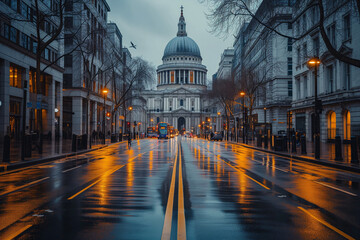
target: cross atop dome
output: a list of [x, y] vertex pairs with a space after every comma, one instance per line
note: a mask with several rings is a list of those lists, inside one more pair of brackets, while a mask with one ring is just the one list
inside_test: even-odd
[[183, 8], [185, 7], [181, 6], [181, 14], [179, 20], [178, 27], [178, 31], [177, 36], [187, 36], [186, 30], [186, 26], [185, 19], [183, 15]]

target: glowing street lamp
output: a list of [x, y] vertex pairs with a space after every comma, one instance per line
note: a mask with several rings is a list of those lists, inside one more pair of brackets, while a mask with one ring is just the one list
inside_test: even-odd
[[242, 92], [241, 90], [240, 95], [242, 98], [243, 115], [243, 143], [245, 143], [245, 122], [246, 118], [245, 113], [245, 96], [246, 94], [243, 90]]
[[315, 111], [315, 122], [314, 130], [315, 140], [315, 159], [320, 159], [320, 120], [319, 115], [321, 111], [321, 105], [322, 105], [320, 100], [318, 100], [317, 91], [317, 76], [318, 68], [321, 63], [320, 59], [318, 57], [314, 57], [308, 60], [307, 64], [309, 69], [314, 68], [314, 76], [315, 74], [314, 83], [314, 88], [315, 92], [314, 95], [315, 101], [314, 105]]
[[108, 91], [109, 90], [105, 88], [102, 90], [103, 96], [104, 94], [103, 98], [104, 96], [103, 101], [104, 99], [103, 106], [103, 143], [104, 145], [106, 141], [105, 128], [105, 103]]

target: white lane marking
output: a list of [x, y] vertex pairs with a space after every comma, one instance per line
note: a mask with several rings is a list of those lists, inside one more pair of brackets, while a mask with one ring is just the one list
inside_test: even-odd
[[22, 189], [30, 186], [45, 180], [50, 178], [51, 177], [47, 177], [37, 180], [34, 181], [26, 184], [22, 186], [9, 190], [0, 194], [0, 196], [3, 196], [8, 194], [14, 192], [18, 191]]
[[342, 192], [353, 196], [357, 196], [357, 194], [352, 193], [342, 189], [329, 185], [316, 181], [314, 182], [324, 186], [331, 188], [335, 190], [341, 191]]
[[66, 172], [74, 170], [81, 167], [81, 165], [79, 166], [77, 166], [66, 170], [62, 171], [62, 173], [66, 173]]

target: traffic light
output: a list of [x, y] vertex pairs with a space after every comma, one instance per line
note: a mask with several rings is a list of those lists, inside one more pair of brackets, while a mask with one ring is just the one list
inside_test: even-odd
[[130, 128], [130, 122], [127, 122], [127, 127]]

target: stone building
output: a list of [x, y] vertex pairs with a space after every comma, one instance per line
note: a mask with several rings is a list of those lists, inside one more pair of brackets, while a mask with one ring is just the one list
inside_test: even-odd
[[[351, 136], [360, 135], [360, 69], [338, 60], [334, 58], [325, 45], [317, 26], [320, 17], [318, 6], [308, 7], [312, 1], [297, 1], [294, 7], [293, 20], [293, 36], [302, 38], [293, 44], [294, 60], [293, 70], [294, 74], [293, 83], [293, 97], [292, 108], [294, 127], [297, 131], [305, 133], [308, 141], [313, 140], [314, 130], [314, 99], [315, 87], [314, 82], [315, 78], [314, 69], [307, 66], [307, 61], [313, 57], [318, 57], [321, 61], [318, 71], [318, 97], [322, 102], [322, 111], [320, 115], [320, 135], [321, 141], [332, 141], [336, 135], [340, 136], [342, 140], [349, 140]], [[356, 59], [360, 59], [360, 34], [359, 15], [353, 5], [352, 1], [329, 1], [324, 1], [325, 18], [324, 21], [324, 27], [333, 47], [342, 54]]]
[[[111, 122], [104, 119], [103, 112], [110, 112], [112, 104], [113, 88], [109, 88], [106, 94], [102, 91], [106, 89], [109, 82], [110, 70], [108, 66], [112, 60], [113, 55], [107, 54], [109, 38], [107, 33], [108, 27], [113, 33], [114, 44], [120, 45], [118, 51], [122, 52], [120, 43], [122, 37], [113, 25], [107, 25], [107, 13], [111, 10], [105, 0], [99, 0], [97, 1], [69, 1], [65, 9], [64, 21], [65, 45], [65, 51], [66, 55], [64, 61], [65, 72], [64, 73], [64, 90], [63, 94], [64, 110], [64, 125], [63, 129], [66, 137], [70, 137], [72, 133], [78, 135], [94, 132], [108, 132], [109, 127], [104, 131], [102, 122], [105, 121], [107, 127]], [[78, 50], [73, 51], [74, 47]]]
[[180, 131], [184, 130], [196, 133], [200, 133], [199, 125], [204, 121], [209, 114], [211, 110], [208, 106], [208, 101], [205, 95], [207, 89], [206, 80], [207, 69], [202, 63], [202, 59], [199, 48], [195, 41], [187, 36], [185, 19], [183, 15], [183, 10], [181, 10], [181, 15], [179, 19], [177, 36], [166, 45], [162, 59], [163, 63], [157, 69], [157, 89], [153, 91], [146, 91], [142, 94], [147, 103], [147, 121], [148, 125], [155, 124], [159, 122], [167, 122]]
[[[38, 136], [41, 128], [39, 120], [41, 115], [43, 133], [53, 140], [56, 136], [60, 138], [62, 131], [62, 96], [63, 80], [62, 76], [63, 70], [63, 61], [57, 58], [63, 54], [62, 40], [53, 40], [43, 51], [40, 68], [43, 72], [40, 77], [40, 83], [36, 82], [36, 74], [37, 30], [35, 15], [36, 11], [30, 0], [19, 0], [17, 1], [0, 1], [0, 119], [0, 152], [2, 157], [4, 135], [10, 135], [13, 144], [20, 142], [22, 130], [25, 130], [26, 134], [34, 133]], [[39, 1], [39, 12], [53, 17], [46, 18], [38, 27], [41, 35], [45, 40], [49, 39], [59, 24], [59, 18], [52, 16], [58, 6], [52, 1]], [[62, 39], [62, 33], [60, 33], [58, 39]]]

